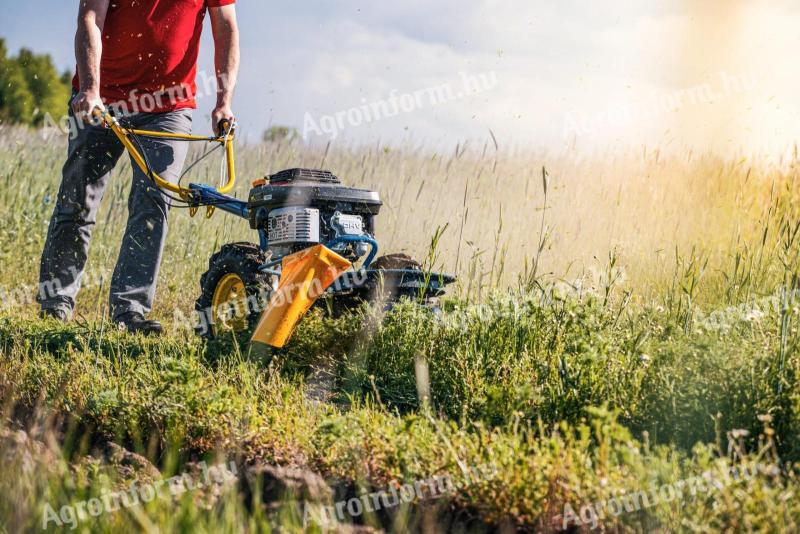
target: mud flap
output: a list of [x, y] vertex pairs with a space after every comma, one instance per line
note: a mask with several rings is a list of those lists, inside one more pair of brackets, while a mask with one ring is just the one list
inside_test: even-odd
[[281, 349], [289, 341], [297, 324], [321, 295], [346, 271], [353, 265], [349, 261], [323, 245], [318, 245], [282, 258], [281, 277], [278, 288], [271, 298], [269, 305], [262, 315], [251, 339], [252, 344], [260, 343]]

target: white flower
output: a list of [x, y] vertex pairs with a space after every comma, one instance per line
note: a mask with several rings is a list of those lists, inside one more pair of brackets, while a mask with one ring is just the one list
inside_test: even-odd
[[747, 312], [744, 316], [744, 320], [749, 322], [758, 321], [763, 318], [765, 314], [761, 310], [754, 308]]

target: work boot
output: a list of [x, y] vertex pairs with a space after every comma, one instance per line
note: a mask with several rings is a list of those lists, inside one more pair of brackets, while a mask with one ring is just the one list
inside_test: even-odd
[[69, 322], [70, 317], [69, 316], [70, 314], [65, 310], [61, 308], [45, 308], [40, 309], [39, 318], [42, 319], [53, 319], [59, 322], [65, 323]]
[[119, 327], [132, 334], [139, 333], [148, 336], [152, 335], [157, 336], [163, 333], [162, 325], [158, 321], [152, 320], [147, 320], [141, 313], [135, 312], [127, 312], [118, 316], [115, 320]]

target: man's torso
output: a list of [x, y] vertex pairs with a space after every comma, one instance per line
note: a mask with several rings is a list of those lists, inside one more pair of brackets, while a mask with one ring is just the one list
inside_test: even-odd
[[[108, 105], [123, 105], [128, 112], [159, 112], [196, 107], [195, 100], [196, 89], [195, 78], [200, 39], [208, 0], [113, 0], [107, 14], [103, 32], [103, 48], [101, 64], [101, 95]], [[76, 90], [79, 84], [77, 73], [73, 82]]]

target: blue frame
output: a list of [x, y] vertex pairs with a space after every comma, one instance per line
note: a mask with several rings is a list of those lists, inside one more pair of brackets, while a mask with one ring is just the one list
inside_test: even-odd
[[353, 235], [346, 235], [344, 236], [340, 236], [332, 240], [325, 244], [326, 247], [333, 250], [337, 245], [345, 243], [368, 243], [371, 247], [370, 252], [361, 269], [368, 269], [374, 260], [378, 252], [379, 248], [377, 241], [372, 237], [364, 235], [359, 236]]
[[194, 200], [198, 206], [211, 206], [231, 214], [247, 219], [249, 218], [249, 213], [248, 202], [220, 193], [213, 187], [203, 184], [190, 184], [189, 189], [197, 195]]

